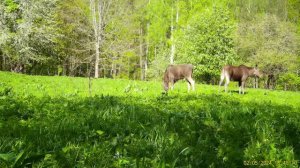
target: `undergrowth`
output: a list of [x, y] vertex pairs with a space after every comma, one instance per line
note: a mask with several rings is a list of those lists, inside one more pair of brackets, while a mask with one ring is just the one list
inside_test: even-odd
[[[241, 96], [236, 92], [237, 88], [233, 84], [230, 93], [218, 93], [218, 87], [198, 84], [195, 92], [187, 93], [185, 83], [179, 83], [168, 95], [162, 94], [161, 82], [146, 82], [123, 80], [93, 79], [90, 89], [88, 79], [84, 78], [56, 77], [30, 76], [0, 72], [0, 167], [219, 167], [246, 167], [248, 162], [252, 166], [277, 167], [298, 167], [296, 161], [300, 159], [300, 94], [296, 92], [289, 92], [271, 91], [260, 89], [247, 89], [247, 94]], [[262, 165], [263, 161], [273, 161], [268, 164]], [[294, 161], [288, 163], [283, 161]]]

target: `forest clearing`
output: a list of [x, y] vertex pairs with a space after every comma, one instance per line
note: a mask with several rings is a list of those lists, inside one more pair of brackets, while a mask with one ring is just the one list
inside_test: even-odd
[[30, 0], [0, 0], [0, 167], [137, 167], [191, 167], [200, 168], [273, 167], [299, 167], [300, 151], [300, 0]]
[[300, 92], [276, 91], [261, 89], [246, 89], [246, 95], [239, 95], [237, 90], [236, 83], [232, 82], [229, 93], [218, 93], [218, 86], [196, 84], [196, 91], [187, 93], [186, 83], [182, 82], [175, 84], [174, 90], [170, 91], [168, 96], [162, 95], [162, 81], [144, 81], [101, 79], [92, 79], [91, 85], [88, 78], [32, 76], [4, 72], [0, 72], [0, 167], [111, 167], [240, 167], [244, 167], [248, 165], [266, 165], [272, 167], [271, 163], [278, 167], [297, 167], [300, 154]]

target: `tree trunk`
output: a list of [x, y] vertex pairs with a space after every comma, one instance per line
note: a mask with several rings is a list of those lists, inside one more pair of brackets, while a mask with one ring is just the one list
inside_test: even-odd
[[[174, 9], [172, 5], [171, 20], [171, 49], [170, 60], [170, 64], [174, 64], [174, 60], [176, 49], [174, 38], [174, 26], [173, 15], [173, 11]], [[177, 8], [176, 6], [176, 25], [178, 24], [179, 16], [179, 12], [178, 1], [176, 4]]]
[[254, 79], [253, 88], [258, 88], [258, 81], [256, 76]]
[[116, 63], [112, 62], [111, 68], [111, 72], [110, 76], [114, 79], [116, 78], [117, 74], [117, 67]]
[[4, 70], [2, 71], [6, 70], [5, 66], [6, 68], [6, 60], [4, 55], [2, 55], [2, 60], [3, 58], [2, 65], [2, 69], [0, 70]]
[[284, 83], [284, 88], [285, 92], [287, 89], [287, 85], [288, 84]]
[[141, 76], [141, 80], [144, 80], [144, 76], [143, 61], [143, 54], [144, 56], [143, 47], [143, 34], [142, 25], [140, 25], [140, 33], [139, 31], [140, 35], [140, 68]]
[[144, 80], [147, 80], [147, 76], [148, 66], [148, 57], [147, 54], [144, 62]]
[[130, 60], [128, 56], [128, 79], [130, 79]]
[[156, 60], [156, 66], [157, 74], [155, 74], [157, 78], [160, 74], [159, 73], [159, 66], [157, 60], [157, 47], [155, 44], [154, 49], [154, 60]]
[[95, 49], [95, 70], [94, 77], [97, 78], [99, 77], [99, 57], [100, 53], [99, 49], [100, 45], [100, 34], [99, 30], [102, 28], [100, 27], [102, 23], [101, 22], [101, 7], [101, 3], [99, 3], [99, 12], [98, 10], [99, 18], [99, 24], [97, 24], [97, 19], [95, 5], [95, 0], [90, 0], [90, 6], [92, 14], [93, 25], [94, 31]]
[[114, 78], [113, 75], [113, 70], [114, 66], [113, 65], [114, 63], [111, 64], [110, 77]]
[[170, 64], [173, 64], [174, 62], [175, 48], [174, 39], [173, 35], [174, 31], [173, 33], [174, 29], [173, 16], [173, 7], [172, 5], [172, 9], [171, 12], [172, 10], [171, 15], [171, 47], [170, 60]]
[[[147, 36], [146, 43], [146, 51], [145, 55], [144, 68], [145, 69], [144, 72], [144, 78], [146, 81], [147, 77], [148, 63], [148, 59], [149, 49], [149, 36]], [[147, 33], [149, 33], [149, 30], [150, 24], [148, 21], [147, 26]], [[150, 0], [149, 0], [149, 4], [150, 4]]]

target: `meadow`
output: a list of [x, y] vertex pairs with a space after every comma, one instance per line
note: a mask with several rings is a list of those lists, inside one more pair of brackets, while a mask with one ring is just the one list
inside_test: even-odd
[[214, 167], [218, 168], [223, 167], [299, 167], [300, 153], [300, 92], [278, 91], [246, 88], [246, 95], [239, 95], [236, 83], [231, 83], [230, 93], [218, 92], [218, 86], [196, 84], [196, 91], [188, 93], [186, 83], [180, 82], [175, 85], [175, 89], [167, 95], [162, 94], [162, 81], [138, 81], [119, 79], [95, 79], [52, 76], [33, 76], [4, 72], [0, 72], [0, 167]]

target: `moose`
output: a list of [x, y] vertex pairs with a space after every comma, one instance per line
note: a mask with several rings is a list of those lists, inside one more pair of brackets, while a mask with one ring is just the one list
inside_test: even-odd
[[219, 90], [220, 92], [220, 88], [225, 78], [225, 80], [226, 80], [224, 85], [225, 87], [225, 92], [227, 92], [227, 88], [230, 81], [238, 81], [239, 83], [239, 94], [244, 94], [245, 81], [246, 81], [248, 77], [257, 77], [261, 78], [262, 77], [262, 73], [257, 69], [257, 64], [254, 68], [252, 67], [248, 67], [244, 65], [237, 66], [233, 66], [228, 65], [224, 66], [221, 72], [220, 82], [219, 85]]
[[169, 88], [169, 83], [171, 83], [171, 88], [173, 91], [174, 85], [178, 80], [185, 79], [188, 83], [188, 92], [190, 91], [190, 87], [192, 87], [193, 91], [195, 90], [195, 83], [193, 79], [192, 80], [193, 66], [192, 64], [181, 64], [177, 65], [169, 65], [166, 69], [165, 73], [164, 74], [163, 82], [164, 90], [167, 92]]

